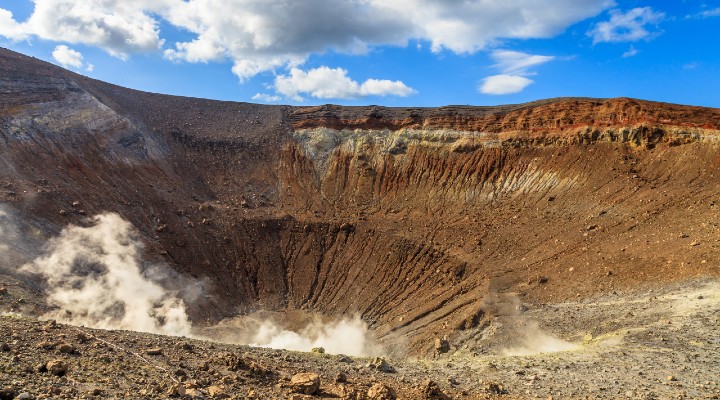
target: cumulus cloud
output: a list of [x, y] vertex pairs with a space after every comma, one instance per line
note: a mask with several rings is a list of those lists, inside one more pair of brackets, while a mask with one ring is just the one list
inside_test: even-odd
[[12, 40], [25, 40], [28, 36], [25, 26], [19, 23], [14, 20], [13, 15], [10, 11], [0, 8], [0, 36], [8, 38]]
[[560, 33], [571, 24], [596, 15], [614, 3], [609, 0], [562, 0], [550, 2], [541, 2], [530, 0], [484, 1], [404, 0], [388, 1], [382, 0], [370, 0], [374, 6], [389, 13], [397, 18], [410, 21], [413, 28], [412, 37], [430, 41], [432, 50], [437, 52], [446, 49], [459, 53], [470, 53], [480, 50], [502, 38], [515, 38], [522, 39], [551, 37]]
[[65, 45], [56, 46], [52, 53], [53, 58], [64, 67], [82, 68], [83, 64], [83, 55], [79, 52], [70, 48]]
[[369, 79], [361, 84], [347, 76], [347, 70], [340, 68], [331, 68], [323, 66], [312, 70], [304, 71], [296, 67], [291, 69], [288, 75], [278, 75], [275, 80], [274, 87], [277, 92], [296, 101], [304, 101], [302, 95], [306, 94], [319, 99], [349, 99], [370, 96], [408, 96], [417, 92], [400, 81]]
[[53, 59], [65, 68], [70, 68], [81, 69], [85, 64], [85, 70], [88, 72], [94, 72], [94, 65], [90, 64], [91, 63], [84, 64], [84, 57], [80, 52], [70, 48], [65, 45], [59, 45], [53, 50], [52, 55]]
[[[574, 23], [596, 15], [614, 4], [612, 0], [557, 0], [549, 3], [529, 0], [486, 1], [398, 0], [390, 2], [382, 0], [160, 0], [149, 2], [142, 0], [35, 0], [35, 9], [27, 21], [17, 22], [7, 10], [0, 9], [0, 35], [13, 39], [35, 36], [49, 40], [96, 46], [123, 59], [134, 53], [163, 49], [166, 59], [188, 62], [206, 62], [230, 59], [233, 63], [232, 72], [242, 80], [281, 67], [298, 67], [311, 55], [331, 51], [353, 54], [364, 54], [373, 46], [393, 45], [404, 46], [412, 39], [431, 42], [432, 52], [447, 50], [457, 53], [471, 53], [481, 50], [503, 38], [545, 38], [558, 34]], [[160, 29], [161, 22], [190, 33], [193, 38], [165, 46]]]
[[260, 101], [268, 103], [275, 103], [281, 100], [283, 98], [281, 97], [276, 95], [272, 95], [264, 93], [256, 93], [252, 98], [253, 100]]
[[[172, 0], [162, 0], [152, 7], [139, 0], [90, 0], [86, 1], [64, 0], [35, 0], [35, 8], [28, 20], [23, 22], [9, 21], [21, 34], [19, 38], [6, 34], [5, 29], [0, 28], [0, 34], [13, 39], [20, 39], [32, 35], [43, 39], [96, 46], [121, 59], [127, 58], [131, 53], [156, 50], [163, 45], [158, 26], [159, 22], [149, 14], [166, 9]], [[0, 9], [0, 22], [7, 22], [7, 11]]]
[[526, 77], [535, 74], [530, 68], [546, 63], [555, 59], [555, 56], [533, 55], [517, 51], [503, 50], [496, 50], [491, 53], [491, 57], [495, 62], [494, 67], [500, 70], [501, 74], [491, 76], [484, 78], [479, 88], [480, 92], [485, 94], [500, 95], [517, 93], [523, 90], [534, 81]]
[[502, 75], [495, 75], [484, 78], [480, 87], [480, 92], [485, 94], [500, 95], [518, 93], [533, 82], [532, 80], [521, 76], [519, 76], [500, 74]]
[[650, 7], [633, 8], [625, 13], [623, 13], [619, 10], [610, 10], [610, 20], [597, 23], [587, 34], [593, 38], [593, 43], [610, 42], [630, 42], [651, 39], [659, 34], [658, 30], [652, 31], [649, 26], [656, 26], [666, 17], [663, 12], [655, 11]]

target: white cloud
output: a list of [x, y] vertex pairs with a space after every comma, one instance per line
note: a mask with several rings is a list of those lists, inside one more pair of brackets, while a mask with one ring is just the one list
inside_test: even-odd
[[491, 76], [484, 78], [479, 88], [480, 92], [485, 94], [500, 95], [516, 93], [520, 92], [534, 81], [525, 76], [535, 75], [536, 73], [529, 70], [531, 68], [553, 60], [557, 57], [552, 56], [534, 55], [521, 52], [506, 50], [496, 50], [491, 53], [491, 57], [495, 62], [494, 67], [500, 70], [501, 74]]
[[696, 14], [687, 15], [686, 18], [690, 19], [693, 18], [705, 18], [716, 17], [720, 16], [720, 7], [712, 9], [706, 10], [705, 10]]
[[535, 66], [554, 60], [555, 56], [532, 55], [525, 53], [515, 51], [503, 50], [496, 50], [491, 53], [491, 58], [497, 63], [493, 65], [505, 74], [526, 75], [529, 68]]
[[720, 7], [713, 9], [704, 11], [700, 13], [700, 16], [705, 17], [715, 17], [720, 16]]
[[274, 103], [278, 102], [282, 99], [280, 96], [272, 95], [264, 93], [258, 93], [253, 96], [252, 97], [253, 100], [260, 101], [268, 103]]
[[623, 58], [627, 58], [632, 57], [638, 54], [639, 52], [635, 47], [631, 45], [629, 49], [625, 52], [622, 54]]
[[[160, 0], [153, 6], [146, 5], [140, 0], [88, 0], [84, 1], [68, 0], [35, 0], [35, 8], [28, 20], [20, 23], [12, 21], [26, 37], [31, 35], [48, 40], [96, 46], [119, 58], [124, 59], [131, 53], [157, 50], [163, 42], [159, 35], [158, 21], [148, 13], [167, 9], [162, 4], [169, 5], [176, 0]], [[1, 15], [4, 10], [0, 9], [0, 22], [4, 22]], [[0, 29], [0, 34], [7, 36], [3, 29]]]
[[[83, 68], [84, 62], [84, 57], [80, 52], [70, 48], [65, 45], [57, 45], [52, 53], [52, 58], [65, 68], [72, 68], [79, 69]], [[94, 65], [87, 63], [84, 68], [88, 72], [94, 72]]]
[[435, 52], [445, 49], [458, 53], [471, 53], [480, 50], [502, 38], [515, 38], [522, 39], [551, 37], [560, 33], [574, 23], [596, 15], [615, 3], [609, 0], [559, 0], [548, 2], [529, 0], [509, 0], [499, 1], [477, 0], [454, 1], [438, 0], [369, 0], [377, 9], [384, 10], [402, 21], [410, 21], [413, 28], [412, 37], [429, 40]]
[[278, 75], [275, 80], [274, 87], [277, 92], [296, 101], [304, 101], [302, 95], [306, 94], [319, 99], [347, 99], [370, 96], [398, 96], [405, 97], [417, 92], [400, 81], [369, 79], [361, 84], [347, 76], [347, 70], [340, 68], [331, 68], [323, 66], [306, 71], [295, 67], [291, 68], [289, 75]]
[[587, 34], [593, 38], [593, 43], [608, 42], [630, 42], [651, 39], [660, 33], [656, 31], [653, 32], [648, 29], [648, 25], [653, 25], [657, 26], [665, 17], [664, 12], [656, 12], [651, 7], [633, 8], [625, 13], [618, 10], [610, 10], [610, 20], [598, 23]]
[[171, 60], [190, 62], [208, 62], [228, 59], [233, 62], [232, 71], [242, 79], [279, 68], [300, 66], [311, 54], [320, 54], [329, 50], [360, 55], [375, 46], [393, 45], [404, 46], [412, 39], [429, 41], [435, 53], [444, 49], [457, 53], [474, 53], [505, 38], [546, 38], [560, 33], [572, 24], [596, 15], [614, 4], [613, 0], [556, 0], [550, 3], [533, 0], [508, 0], [500, 1], [478, 0], [451, 1], [437, 0], [272, 0], [158, 0], [150, 2], [143, 0], [35, 0], [35, 10], [27, 21], [17, 23], [6, 10], [0, 9], [0, 35], [14, 39], [36, 36], [48, 40], [95, 46], [123, 59], [136, 52], [161, 51], [164, 42], [160, 30], [160, 23], [164, 22], [194, 35], [192, 39], [175, 43], [163, 50], [165, 57]]
[[483, 79], [483, 81], [479, 88], [480, 92], [485, 94], [500, 95], [518, 93], [533, 82], [532, 80], [521, 76], [509, 75], [502, 74], [487, 77]]
[[79, 69], [83, 67], [83, 55], [79, 52], [70, 48], [65, 45], [56, 46], [52, 53], [53, 58], [65, 68], [72, 67]]
[[400, 81], [383, 80], [373, 79], [367, 79], [360, 87], [360, 96], [396, 96], [405, 97], [417, 93], [417, 91], [409, 87]]
[[0, 36], [3, 36], [12, 40], [22, 40], [27, 39], [28, 35], [24, 26], [18, 23], [14, 20], [13, 15], [10, 11], [0, 8]]

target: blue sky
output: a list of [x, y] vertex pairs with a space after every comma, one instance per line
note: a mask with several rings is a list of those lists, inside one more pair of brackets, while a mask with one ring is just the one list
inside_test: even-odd
[[620, 96], [720, 108], [720, 1], [522, 0], [53, 0], [0, 0], [0, 46], [55, 63], [90, 77], [141, 90], [171, 94], [225, 100], [307, 105], [331, 103], [352, 105], [377, 104], [392, 106], [439, 106], [451, 104], [489, 105], [515, 103], [562, 96], [613, 97]]

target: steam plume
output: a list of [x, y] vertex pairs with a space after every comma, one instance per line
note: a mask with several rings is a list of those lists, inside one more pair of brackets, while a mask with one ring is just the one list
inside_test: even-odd
[[25, 271], [39, 275], [46, 280], [48, 288], [47, 302], [51, 305], [60, 309], [46, 316], [66, 323], [106, 329], [124, 329], [172, 335], [189, 335], [191, 326], [186, 313], [184, 302], [146, 277], [141, 267], [140, 254], [141, 245], [131, 224], [113, 212], [93, 217], [93, 225], [89, 227], [70, 226], [62, 230], [59, 236], [50, 240], [43, 250], [46, 254], [21, 267]]
[[299, 333], [284, 329], [269, 320], [263, 321], [258, 328], [250, 345], [254, 346], [299, 351], [309, 351], [314, 348], [321, 347], [327, 352], [333, 354], [343, 354], [353, 356], [374, 356], [380, 354], [381, 349], [370, 340], [367, 324], [358, 317], [351, 319], [344, 319], [328, 323], [324, 323], [316, 319]]

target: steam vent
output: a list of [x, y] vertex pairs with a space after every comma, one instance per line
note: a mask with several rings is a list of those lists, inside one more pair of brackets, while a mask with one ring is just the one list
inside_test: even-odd
[[[8, 50], [0, 49], [0, 283], [0, 340], [9, 350], [0, 354], [0, 383], [39, 397], [43, 392], [76, 399], [98, 386], [101, 393], [115, 389], [71, 380], [94, 364], [84, 359], [107, 347], [95, 337], [140, 354], [148, 364], [121, 349], [114, 349], [112, 363], [136, 363], [158, 375], [142, 384], [120, 378], [117, 395], [128, 398], [195, 397], [185, 390], [211, 398], [208, 386], [240, 399], [253, 387], [255, 398], [288, 398], [296, 371], [320, 374], [318, 392], [310, 375], [304, 396], [359, 398], [470, 398], [560, 394], [560, 398], [625, 396], [628, 391], [672, 397], [681, 392], [688, 398], [719, 395], [720, 275], [720, 110], [630, 99], [562, 98], [495, 107], [386, 108], [334, 106], [293, 107], [215, 101], [147, 93], [100, 82]], [[375, 347], [344, 364], [326, 347], [307, 354], [188, 341], [222, 336], [268, 318], [280, 329], [299, 334], [311, 321], [362, 327], [367, 340]], [[91, 286], [80, 278], [108, 276], [111, 272], [150, 284], [132, 284], [97, 311], [98, 299], [64, 301], [57, 288], [66, 287], [69, 293]], [[121, 296], [144, 297], [154, 320], [139, 328], [114, 322], [131, 315], [136, 306]], [[36, 372], [34, 364], [63, 359], [68, 373]], [[121, 283], [93, 278], [99, 292], [107, 294]], [[239, 333], [225, 343], [257, 344], [257, 337]], [[196, 354], [177, 358], [181, 340]], [[353, 385], [360, 391], [386, 397], [351, 397]], [[80, 342], [72, 325], [83, 325], [87, 341]], [[37, 373], [55, 380], [32, 386]], [[60, 342], [71, 343], [75, 352], [61, 353]], [[128, 324], [149, 318], [146, 312], [128, 319]], [[180, 339], [130, 331], [187, 336]], [[46, 351], [35, 342], [57, 343]], [[33, 341], [22, 348], [25, 331]], [[374, 361], [361, 355], [386, 357]]]

